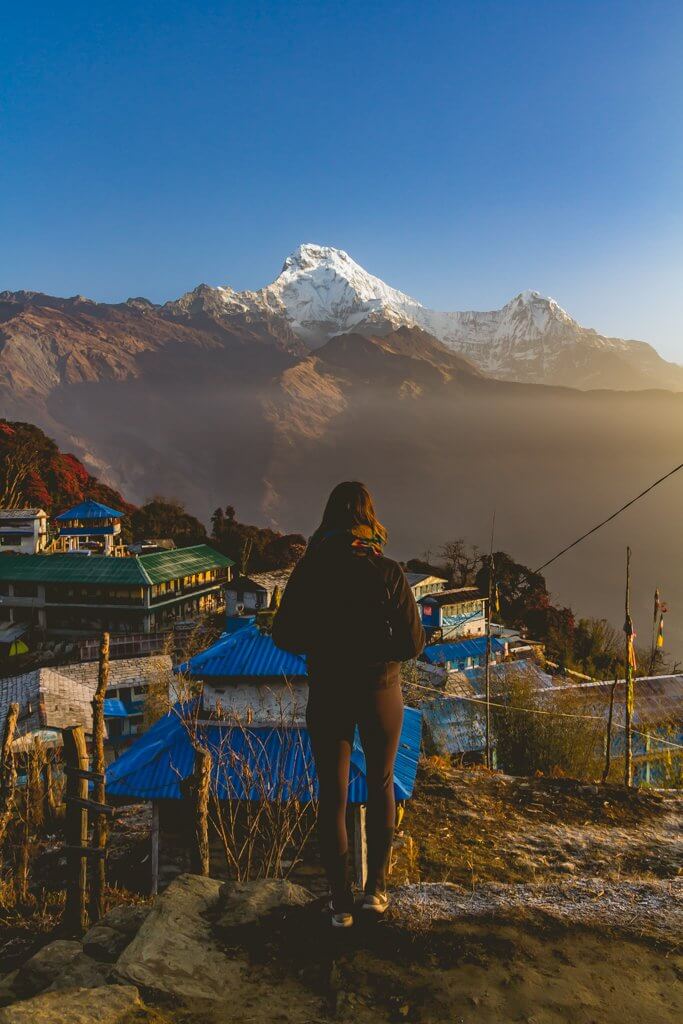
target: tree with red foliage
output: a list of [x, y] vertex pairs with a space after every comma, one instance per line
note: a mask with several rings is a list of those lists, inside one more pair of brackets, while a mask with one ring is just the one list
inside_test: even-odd
[[91, 474], [75, 455], [61, 452], [56, 444], [33, 424], [0, 420], [0, 472], [4, 476], [0, 481], [0, 500], [2, 498], [7, 469], [20, 460], [28, 464], [11, 500], [18, 506], [42, 507], [48, 514], [55, 514], [87, 498], [112, 506], [125, 513], [131, 512], [134, 506], [124, 500], [117, 491], [104, 484]]

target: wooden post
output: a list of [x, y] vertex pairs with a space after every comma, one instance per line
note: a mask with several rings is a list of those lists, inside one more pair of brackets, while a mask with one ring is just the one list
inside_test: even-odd
[[650, 660], [649, 664], [648, 675], [652, 676], [654, 672], [656, 657], [656, 649], [658, 620], [661, 603], [659, 591], [657, 587], [654, 596], [654, 606], [651, 645]]
[[[95, 695], [92, 702], [93, 718], [92, 771], [102, 777], [93, 783], [93, 797], [96, 802], [105, 804], [105, 788], [104, 777], [105, 769], [104, 746], [104, 701], [109, 682], [109, 666], [110, 638], [108, 632], [103, 632], [100, 642], [98, 680]], [[90, 918], [93, 923], [102, 918], [106, 911], [105, 901], [106, 867], [105, 856], [101, 855], [93, 866], [91, 890], [91, 906]], [[105, 851], [107, 842], [107, 823], [105, 814], [97, 813], [94, 818], [93, 837], [93, 846]]]
[[197, 748], [195, 752], [194, 772], [192, 782], [194, 835], [191, 853], [191, 863], [192, 871], [197, 874], [208, 876], [210, 872], [209, 841], [208, 836], [208, 809], [210, 780], [212, 761], [211, 753], [207, 750]]
[[24, 788], [24, 809], [21, 842], [17, 878], [20, 897], [23, 901], [27, 900], [29, 892], [30, 862], [31, 847], [36, 827], [42, 823], [43, 817], [43, 808], [41, 788], [41, 770], [42, 750], [38, 738], [34, 739], [26, 754], [26, 784]]
[[67, 859], [68, 875], [64, 921], [66, 929], [73, 934], [82, 935], [87, 926], [86, 891], [87, 882], [86, 857], [78, 851], [87, 844], [87, 810], [81, 806], [69, 803], [69, 798], [87, 800], [88, 779], [74, 773], [88, 771], [88, 756], [83, 726], [72, 726], [62, 730], [65, 767], [74, 769], [73, 773], [67, 773], [66, 786], [66, 811], [65, 834], [67, 845]]
[[491, 739], [490, 669], [491, 647], [491, 609], [493, 593], [493, 580], [494, 570], [493, 551], [495, 524], [495, 512], [494, 510], [492, 522], [490, 545], [488, 583], [488, 595], [486, 621], [485, 679], [485, 700], [486, 704], [485, 735], [486, 767], [490, 770], [492, 766]]
[[42, 770], [43, 780], [43, 800], [44, 810], [43, 814], [45, 822], [52, 822], [56, 817], [57, 808], [54, 790], [54, 785], [52, 765], [50, 758], [50, 753], [48, 750]]
[[611, 752], [612, 730], [614, 704], [616, 688], [618, 684], [618, 675], [615, 675], [615, 679], [611, 687], [606, 739], [605, 766], [603, 771], [602, 782], [606, 783], [608, 778], [611, 765]]
[[159, 871], [159, 835], [160, 831], [159, 816], [159, 804], [155, 799], [152, 803], [151, 849], [151, 880], [150, 893], [153, 897], [158, 894]]
[[632, 728], [633, 706], [633, 627], [630, 615], [630, 563], [631, 549], [627, 546], [626, 561], [625, 618], [624, 626], [625, 640], [625, 750], [624, 783], [627, 787], [632, 787]]
[[352, 805], [353, 821], [354, 855], [354, 863], [356, 882], [360, 889], [364, 890], [367, 880], [367, 844], [366, 821], [366, 806], [361, 804]]
[[0, 750], [0, 843], [1, 843], [12, 816], [17, 777], [13, 746], [14, 737], [19, 711], [19, 703], [11, 703], [8, 709], [3, 732], [2, 743]]

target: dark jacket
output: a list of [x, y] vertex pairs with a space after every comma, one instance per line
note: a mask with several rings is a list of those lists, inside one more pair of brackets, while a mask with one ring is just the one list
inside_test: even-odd
[[335, 535], [322, 540], [311, 546], [294, 570], [289, 580], [273, 623], [272, 636], [277, 646], [289, 652], [307, 655], [311, 686], [340, 685], [376, 689], [398, 684], [400, 663], [417, 656], [424, 647], [425, 637], [416, 603], [401, 567], [390, 559], [370, 553], [357, 554], [346, 535]]

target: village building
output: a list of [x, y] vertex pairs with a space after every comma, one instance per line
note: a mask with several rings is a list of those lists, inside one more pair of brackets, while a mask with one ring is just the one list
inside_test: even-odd
[[224, 589], [230, 578], [232, 561], [206, 544], [192, 547], [137, 556], [87, 556], [65, 553], [27, 555], [4, 555], [0, 560], [0, 625], [23, 623], [40, 634], [51, 636], [85, 636], [106, 631], [117, 634], [154, 632], [168, 628], [180, 619], [190, 619], [205, 612], [222, 610], [225, 602]]
[[[680, 788], [683, 778], [683, 674], [635, 678], [633, 682], [633, 734], [632, 739], [633, 777], [636, 784], [673, 784]], [[614, 687], [614, 681], [564, 682], [546, 689], [542, 698], [548, 705], [559, 704], [569, 696], [575, 712], [602, 718], [605, 724], [605, 735], [612, 705], [611, 751], [613, 760], [624, 756], [626, 713], [625, 681], [621, 680]]]
[[[625, 745], [625, 683], [606, 681], [577, 683], [564, 680], [560, 683], [532, 659], [503, 662], [490, 666], [491, 699], [498, 703], [506, 701], [519, 683], [536, 695], [534, 706], [539, 706], [547, 712], [588, 716], [591, 723], [602, 720], [603, 725], [595, 728], [595, 754], [598, 759], [605, 756], [611, 705], [612, 725], [610, 748], [613, 761], [623, 757]], [[683, 772], [683, 675], [673, 675], [634, 679], [633, 756], [633, 776], [635, 784], [680, 784]], [[450, 673], [443, 683], [443, 693], [433, 693], [423, 699], [419, 705], [423, 716], [426, 748], [429, 752], [449, 757], [456, 756], [466, 762], [483, 762], [485, 755], [485, 672], [480, 668]], [[496, 764], [496, 738], [494, 729], [491, 746]]]
[[286, 569], [257, 573], [253, 573], [248, 576], [240, 576], [228, 583], [226, 587], [226, 606], [228, 615], [234, 615], [243, 612], [247, 614], [258, 612], [270, 608], [276, 591], [282, 594], [292, 571], [293, 566]]
[[37, 554], [45, 550], [49, 542], [47, 513], [41, 508], [26, 508], [24, 509], [0, 509], [0, 555], [7, 552], [23, 554]]
[[487, 599], [479, 591], [477, 587], [468, 586], [434, 591], [418, 599], [423, 624], [428, 638], [438, 631], [445, 638], [480, 636], [486, 632], [486, 613]]
[[[0, 680], [0, 735], [3, 729], [9, 706], [17, 702], [19, 709], [15, 743], [23, 749], [35, 738], [50, 746], [61, 746], [61, 729], [73, 725], [81, 725], [88, 737], [92, 731], [92, 702], [98, 681], [99, 663], [95, 661], [52, 668], [45, 667]], [[111, 661], [109, 667], [109, 685], [106, 692], [104, 708], [108, 742], [112, 752], [117, 752], [143, 731], [144, 704], [151, 686], [167, 693], [172, 680], [170, 656], [161, 656]]]
[[[428, 644], [424, 649], [418, 660], [418, 664], [423, 663], [430, 667], [432, 678], [438, 677], [443, 685], [451, 673], [483, 667], [486, 659], [487, 637], [474, 637], [448, 642], [439, 642]], [[490, 664], [497, 664], [507, 656], [508, 650], [506, 642], [497, 637], [490, 637]]]
[[261, 631], [253, 618], [245, 617], [234, 623], [244, 622], [243, 627], [223, 635], [213, 646], [191, 658], [176, 669], [177, 678], [201, 684], [201, 700], [203, 711], [239, 721], [273, 726], [283, 724], [303, 726], [308, 695], [307, 668], [305, 657], [285, 652], [275, 645], [270, 635]]
[[410, 572], [405, 573], [410, 588], [416, 600], [433, 593], [444, 590], [448, 583], [447, 579], [426, 573]]
[[55, 517], [58, 533], [58, 547], [69, 552], [97, 551], [107, 556], [114, 554], [117, 543], [121, 554], [124, 553], [120, 543], [121, 539], [121, 523], [124, 513], [120, 512], [93, 500], [85, 500], [77, 505], [61, 513]]
[[[212, 754], [211, 792], [221, 805], [250, 801], [284, 802], [292, 799], [304, 806], [317, 799], [318, 783], [304, 712], [308, 690], [306, 659], [277, 649], [271, 636], [250, 622], [176, 668], [178, 695], [182, 696], [184, 680], [201, 691], [192, 704], [179, 701], [174, 710], [159, 721], [107, 769], [107, 796], [125, 801], [152, 801], [153, 823], [158, 835], [153, 848], [161, 851], [161, 872], [163, 876], [165, 851], [175, 849], [193, 830], [186, 784], [193, 771], [197, 746]], [[420, 750], [421, 716], [418, 710], [407, 707], [394, 772], [394, 783], [397, 800], [406, 800], [412, 796]], [[365, 821], [360, 810], [367, 800], [366, 768], [360, 740], [356, 737], [351, 757], [349, 803], [354, 809], [354, 822]], [[212, 832], [210, 844], [211, 875], [219, 877], [230, 874], [220, 837]], [[153, 890], [159, 875], [159, 864], [151, 864]]]

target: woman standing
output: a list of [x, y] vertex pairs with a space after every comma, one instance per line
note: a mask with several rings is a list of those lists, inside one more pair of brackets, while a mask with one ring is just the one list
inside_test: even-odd
[[335, 487], [327, 502], [320, 527], [311, 538], [305, 554], [292, 573], [273, 624], [273, 641], [285, 651], [307, 654], [309, 682], [307, 721], [319, 782], [319, 845], [331, 892], [332, 925], [345, 928], [353, 924], [346, 812], [351, 752], [357, 725], [366, 758], [368, 875], [362, 907], [366, 912], [382, 914], [387, 908], [386, 875], [394, 831], [396, 812], [393, 773], [403, 719], [403, 705], [398, 664], [421, 653], [425, 639], [415, 601], [400, 565], [382, 555], [388, 534], [377, 518], [369, 492], [362, 483], [344, 482]]

